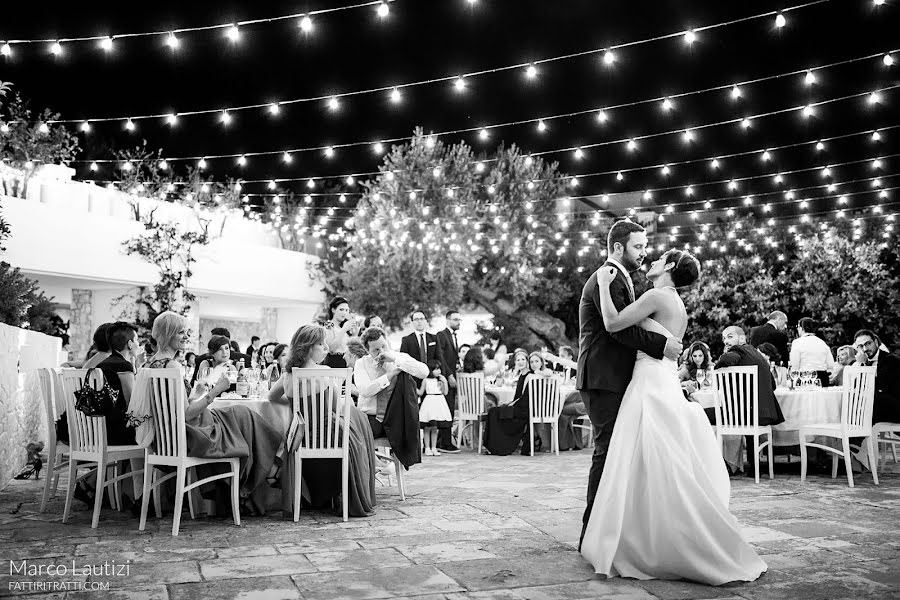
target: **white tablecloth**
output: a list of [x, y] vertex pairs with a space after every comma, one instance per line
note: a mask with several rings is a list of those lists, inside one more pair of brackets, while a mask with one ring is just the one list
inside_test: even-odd
[[[835, 387], [804, 390], [792, 390], [785, 388], [776, 388], [775, 394], [786, 421], [773, 427], [775, 446], [787, 446], [799, 444], [798, 431], [801, 426], [815, 424], [840, 422], [840, 414], [843, 389]], [[699, 403], [705, 408], [714, 407], [714, 394], [712, 390], [702, 390], [691, 395], [691, 399]]]
[[267, 419], [271, 424], [286, 434], [291, 421], [291, 407], [286, 404], [274, 403], [267, 400], [251, 399], [226, 399], [218, 398], [209, 405], [210, 410], [214, 410], [230, 406], [239, 405], [247, 406], [251, 410]]

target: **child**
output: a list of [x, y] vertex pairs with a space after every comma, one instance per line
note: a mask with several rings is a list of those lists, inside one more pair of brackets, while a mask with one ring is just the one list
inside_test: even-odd
[[450, 422], [452, 419], [445, 396], [449, 390], [447, 379], [441, 373], [441, 367], [439, 361], [433, 360], [428, 362], [430, 375], [423, 380], [417, 394], [422, 398], [419, 408], [419, 418], [425, 444], [424, 455], [429, 456], [439, 456], [441, 452], [436, 448], [437, 438], [437, 422]]

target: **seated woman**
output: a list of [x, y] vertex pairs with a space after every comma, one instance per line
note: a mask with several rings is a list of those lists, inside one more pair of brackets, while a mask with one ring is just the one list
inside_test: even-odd
[[[203, 382], [198, 381], [188, 395], [188, 403], [185, 410], [188, 455], [201, 458], [240, 458], [240, 496], [246, 499], [271, 476], [277, 473], [276, 456], [282, 443], [282, 433], [264, 418], [244, 405], [236, 405], [214, 410], [209, 409], [210, 403], [231, 385], [224, 374], [208, 391]], [[187, 341], [186, 318], [176, 313], [167, 310], [153, 321], [152, 334], [158, 345], [157, 351], [144, 366], [145, 369], [176, 368], [183, 373], [182, 367], [175, 360], [176, 353], [183, 349]], [[150, 413], [149, 386], [145, 377], [136, 381], [132, 405], [129, 411], [135, 419], [146, 419]], [[215, 464], [198, 467], [200, 478], [225, 471], [226, 465]], [[149, 422], [144, 422], [137, 432], [138, 444], [149, 443], [152, 438], [152, 430], [148, 435]], [[227, 341], [223, 347], [228, 348]]]
[[286, 366], [288, 357], [287, 344], [273, 344], [270, 348], [270, 352], [271, 360], [265, 368], [268, 377], [268, 381], [273, 382], [277, 381], [281, 376]]
[[513, 402], [508, 405], [495, 407], [488, 410], [487, 420], [484, 436], [484, 445], [491, 454], [502, 455], [509, 455], [515, 451], [521, 441], [523, 444], [521, 454], [526, 455], [530, 454], [530, 444], [527, 438], [529, 415], [529, 403], [526, 383], [530, 378], [539, 377], [548, 377], [552, 372], [546, 369], [543, 359], [537, 351], [529, 357], [528, 365], [529, 369], [520, 375], [517, 384]]
[[[375, 506], [375, 476], [376, 470], [374, 440], [367, 417], [352, 404], [349, 408], [349, 504], [349, 516], [362, 517], [373, 515]], [[281, 378], [270, 391], [269, 401], [292, 401], [293, 388], [292, 368], [322, 368], [320, 364], [328, 355], [328, 347], [325, 342], [327, 329], [317, 324], [303, 325], [292, 337], [287, 364]], [[340, 459], [303, 459], [302, 475], [309, 497], [309, 503], [312, 508], [322, 508], [336, 500], [342, 492]], [[297, 405], [302, 414], [304, 403], [297, 401]]]
[[[202, 360], [197, 368], [198, 378], [209, 369], [224, 368], [223, 366], [229, 364], [231, 351], [229, 340], [227, 337], [219, 335], [213, 335], [208, 342], [207, 347], [211, 358]], [[170, 357], [174, 360], [175, 356]]]
[[710, 372], [713, 367], [710, 350], [707, 344], [701, 341], [696, 341], [691, 344], [686, 353], [687, 359], [678, 371], [678, 376], [681, 381], [697, 381], [697, 374], [698, 370], [702, 370], [706, 372], [707, 378], [711, 377]]

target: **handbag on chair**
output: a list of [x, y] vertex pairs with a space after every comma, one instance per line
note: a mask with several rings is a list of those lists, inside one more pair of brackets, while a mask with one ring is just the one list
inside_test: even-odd
[[90, 377], [94, 368], [90, 368], [86, 373], [85, 378], [80, 389], [74, 392], [76, 409], [88, 416], [95, 417], [106, 416], [112, 414], [119, 396], [119, 392], [110, 387], [106, 381], [102, 388], [98, 390], [93, 388], [89, 383]]

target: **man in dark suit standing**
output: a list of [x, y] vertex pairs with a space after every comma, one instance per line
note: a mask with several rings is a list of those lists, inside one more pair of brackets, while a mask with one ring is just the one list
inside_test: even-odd
[[[456, 374], [459, 361], [459, 349], [457, 333], [461, 323], [460, 313], [456, 310], [450, 310], [445, 314], [447, 327], [436, 334], [437, 345], [443, 360], [442, 365], [442, 373], [448, 380], [449, 389], [446, 399], [451, 415], [455, 414], [457, 387]], [[447, 452], [455, 452], [459, 450], [452, 442], [451, 435], [452, 423], [450, 427], [439, 427], [438, 449]]]
[[886, 351], [880, 349], [881, 343], [877, 335], [870, 330], [859, 330], [854, 337], [854, 346], [857, 352], [856, 359], [856, 366], [876, 366], [875, 392], [872, 423], [887, 422], [896, 423], [900, 422], [900, 359]]
[[785, 366], [789, 356], [788, 345], [788, 338], [785, 332], [788, 320], [786, 314], [781, 311], [776, 310], [769, 314], [767, 323], [751, 329], [749, 337], [749, 344], [757, 349], [762, 344], [767, 342], [773, 344], [778, 351], [781, 358], [781, 366]]
[[[400, 351], [427, 365], [431, 361], [436, 360], [443, 366], [443, 358], [435, 335], [427, 332], [428, 321], [424, 311], [416, 310], [410, 315], [414, 328], [414, 332], [402, 338]], [[421, 379], [415, 378], [417, 386], [421, 384]]]
[[[623, 396], [631, 378], [638, 349], [659, 360], [665, 356], [675, 361], [682, 352], [682, 341], [634, 326], [613, 334], [606, 330], [602, 318], [596, 272], [590, 276], [583, 289], [579, 307], [579, 319], [580, 331], [576, 386], [588, 411], [593, 427], [594, 449], [587, 488], [587, 506], [583, 516], [582, 540], [587, 525], [604, 467], [613, 430]], [[601, 267], [615, 267], [618, 272], [610, 287], [611, 296], [619, 311], [636, 300], [630, 273], [638, 269], [646, 256], [647, 237], [643, 227], [627, 219], [615, 223], [609, 231], [607, 245], [610, 258]]]

